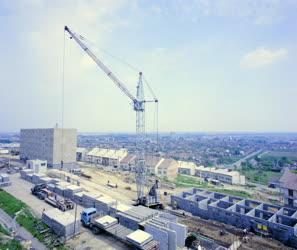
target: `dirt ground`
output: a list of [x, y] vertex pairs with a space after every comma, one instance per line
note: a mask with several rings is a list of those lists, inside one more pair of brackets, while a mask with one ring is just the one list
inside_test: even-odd
[[[240, 240], [242, 243], [238, 250], [268, 250], [266, 249], [273, 250], [288, 250], [293, 249], [284, 245], [280, 242], [270, 238], [263, 238], [252, 233], [247, 234], [247, 241], [245, 242], [242, 241], [243, 234], [242, 230], [229, 225], [224, 224], [219, 222], [209, 220], [205, 220], [197, 217], [191, 217], [187, 216], [183, 218], [179, 218], [179, 222], [184, 224], [188, 226], [189, 232], [195, 232], [205, 236], [214, 240], [219, 244], [223, 246], [228, 247], [236, 240]], [[225, 232], [222, 236], [220, 233], [221, 230]]]

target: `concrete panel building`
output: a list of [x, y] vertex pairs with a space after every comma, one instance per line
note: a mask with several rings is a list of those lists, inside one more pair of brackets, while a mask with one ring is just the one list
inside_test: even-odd
[[286, 168], [283, 175], [282, 176], [279, 181], [280, 183], [280, 188], [282, 192], [285, 206], [288, 206], [297, 208], [297, 174], [293, 173], [291, 169]]
[[193, 162], [182, 161], [178, 161], [178, 172], [181, 174], [194, 176], [195, 175], [195, 171], [197, 167], [197, 165]]
[[202, 166], [198, 166], [195, 171], [195, 175], [200, 177], [203, 178], [208, 178], [220, 181], [225, 183], [232, 184], [241, 185], [245, 185], [245, 176], [240, 174], [238, 171], [233, 171], [228, 169], [216, 168], [214, 167], [210, 168]]
[[122, 170], [127, 171], [134, 171], [134, 167], [136, 156], [137, 155], [129, 154], [123, 158], [120, 162], [120, 166]]
[[33, 160], [35, 159], [46, 160], [49, 167], [61, 167], [61, 161], [63, 161], [63, 166], [66, 167], [75, 164], [76, 160], [77, 134], [77, 130], [74, 129], [49, 128], [45, 129], [21, 129], [20, 136], [20, 158], [23, 160]]
[[228, 224], [260, 234], [266, 237], [271, 237], [291, 246], [297, 247], [297, 209], [280, 206], [261, 202], [256, 200], [246, 199], [239, 197], [224, 194], [196, 188], [177, 194], [171, 196], [171, 205], [176, 208], [192, 213], [194, 216], [198, 216], [206, 219], [210, 219], [222, 222]]
[[107, 166], [119, 167], [120, 165], [120, 161], [125, 158], [128, 154], [128, 153], [127, 149], [121, 148], [123, 149], [115, 149], [97, 148], [93, 148], [92, 150], [87, 153], [86, 159], [88, 162], [100, 165]]
[[178, 162], [173, 159], [163, 159], [159, 165], [157, 167], [157, 176], [158, 176], [162, 178], [167, 178], [171, 180], [173, 180], [177, 177], [178, 171]]
[[230, 184], [241, 185], [245, 185], [245, 176], [240, 174], [238, 171], [233, 171], [226, 169], [211, 167], [197, 166], [194, 162], [178, 161], [178, 173], [186, 175], [197, 176], [201, 178], [207, 178], [226, 183]]

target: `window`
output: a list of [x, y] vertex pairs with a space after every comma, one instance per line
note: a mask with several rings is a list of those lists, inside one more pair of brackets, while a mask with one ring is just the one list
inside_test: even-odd
[[293, 190], [292, 189], [288, 189], [288, 194], [289, 196], [293, 196]]

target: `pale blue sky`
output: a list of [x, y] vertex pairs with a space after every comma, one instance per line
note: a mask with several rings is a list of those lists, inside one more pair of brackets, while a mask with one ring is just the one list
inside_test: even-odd
[[[52, 127], [57, 122], [61, 125], [61, 84], [63, 37], [63, 28], [65, 24], [91, 41], [99, 47], [141, 69], [160, 100], [159, 113], [159, 126], [161, 131], [296, 131], [297, 119], [296, 105], [297, 87], [296, 81], [297, 77], [297, 0], [199, 0], [137, 1], [133, 0], [63, 1], [28, 0], [18, 1], [0, 0], [0, 76], [0, 86], [1, 114], [0, 131], [17, 131], [21, 128], [36, 127]], [[135, 115], [127, 98], [113, 84], [89, 59], [75, 43], [67, 38], [66, 44], [65, 97], [65, 112], [64, 127], [76, 127], [79, 131], [100, 132], [134, 131]], [[98, 56], [126, 83], [130, 90], [134, 93], [138, 74], [134, 71], [92, 46]], [[150, 108], [147, 113], [148, 121], [148, 128], [152, 129], [154, 109]]]

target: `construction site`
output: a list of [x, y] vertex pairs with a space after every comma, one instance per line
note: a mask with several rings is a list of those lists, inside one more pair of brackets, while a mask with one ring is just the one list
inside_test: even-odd
[[[69, 129], [56, 127], [48, 129], [22, 129], [20, 135], [20, 157], [13, 159], [17, 166], [10, 163], [1, 169], [0, 180], [1, 192], [0, 207], [6, 220], [0, 216], [0, 224], [11, 231], [9, 238], [25, 229], [31, 244], [27, 249], [132, 249], [155, 250], [200, 249], [228, 250], [277, 249], [289, 250], [297, 247], [297, 209], [289, 208], [199, 188], [193, 188], [176, 186], [168, 177], [177, 177], [178, 165], [172, 160], [158, 158], [156, 167], [147, 168], [146, 105], [152, 104], [158, 113], [158, 98], [145, 80], [142, 72], [138, 72], [138, 79], [135, 96], [128, 90], [127, 85], [114, 74], [95, 54], [87, 44], [86, 39], [66, 25], [63, 34], [77, 44], [81, 51], [89, 57], [115, 86], [128, 98], [136, 115], [135, 142], [133, 154], [133, 162], [128, 164], [128, 150], [119, 148], [121, 158], [126, 160], [126, 171], [117, 171], [106, 166], [120, 166], [119, 156], [106, 157], [110, 151], [98, 147], [91, 150], [85, 161], [77, 162], [77, 129]], [[199, 170], [199, 179], [212, 178], [215, 186], [219, 181], [218, 176], [227, 185], [237, 184], [239, 189], [245, 187], [245, 178], [238, 173], [222, 169], [212, 169], [195, 166], [194, 171]], [[18, 205], [20, 209], [10, 213], [11, 207], [7, 206], [9, 200]], [[158, 127], [157, 127], [155, 145], [158, 150]], [[149, 90], [150, 99], [144, 93], [145, 87]], [[184, 171], [192, 170], [184, 167]], [[65, 47], [63, 52], [65, 57]]]

